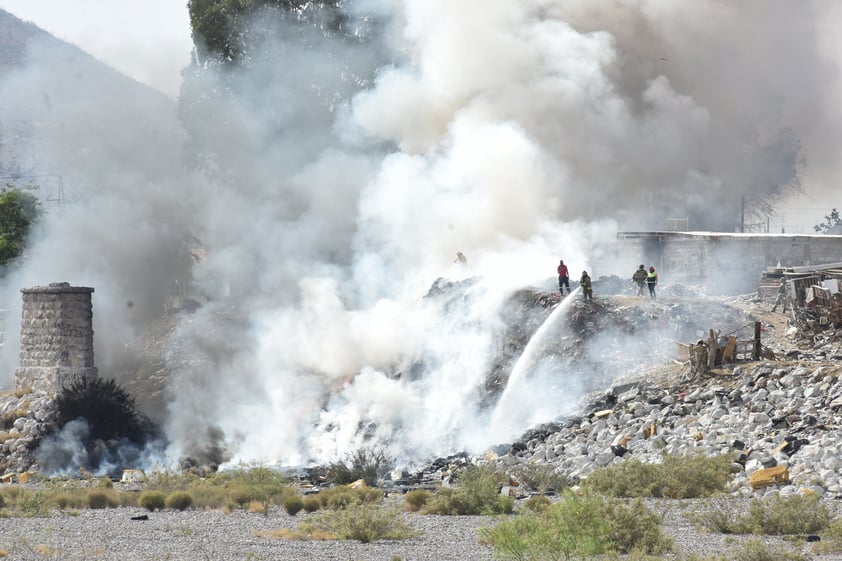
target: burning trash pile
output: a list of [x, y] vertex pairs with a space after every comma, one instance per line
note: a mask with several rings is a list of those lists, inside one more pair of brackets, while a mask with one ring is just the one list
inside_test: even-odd
[[836, 290], [832, 291], [822, 286], [810, 286], [805, 290], [804, 305], [793, 307], [791, 324], [794, 329], [790, 332], [790, 336], [799, 341], [799, 345], [812, 345], [814, 349], [819, 344], [826, 342], [842, 342], [842, 295], [837, 284]]
[[814, 358], [818, 359], [833, 358], [842, 358], [842, 264], [832, 264], [820, 267], [801, 267], [789, 269], [774, 269], [767, 272], [759, 284], [758, 296], [762, 298], [776, 292], [777, 296], [771, 311], [776, 311], [779, 306], [788, 319], [787, 338], [795, 343], [796, 349], [791, 349], [786, 352], [787, 358]]

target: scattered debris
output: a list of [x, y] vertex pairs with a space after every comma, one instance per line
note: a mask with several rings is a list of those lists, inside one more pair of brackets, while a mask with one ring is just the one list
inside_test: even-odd
[[752, 473], [749, 477], [749, 485], [754, 489], [758, 489], [778, 484], [785, 485], [790, 483], [788, 467], [783, 466], [777, 466], [758, 470]]

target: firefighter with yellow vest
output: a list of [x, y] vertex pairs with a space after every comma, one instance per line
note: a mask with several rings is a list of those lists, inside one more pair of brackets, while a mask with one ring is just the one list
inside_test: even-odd
[[654, 266], [650, 266], [649, 271], [647, 275], [646, 281], [651, 299], [656, 299], [656, 293], [655, 288], [658, 283], [658, 275], [655, 270]]

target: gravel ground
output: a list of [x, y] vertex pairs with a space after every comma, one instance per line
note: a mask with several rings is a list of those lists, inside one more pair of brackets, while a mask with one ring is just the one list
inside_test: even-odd
[[[479, 543], [477, 528], [494, 523], [490, 517], [455, 517], [406, 515], [410, 525], [424, 532], [421, 537], [399, 541], [381, 541], [369, 544], [347, 541], [298, 541], [257, 537], [258, 532], [295, 527], [307, 514], [290, 517], [282, 509], [274, 508], [266, 515], [241, 512], [196, 511], [148, 513], [142, 509], [124, 508], [111, 510], [81, 510], [78, 515], [56, 514], [47, 518], [0, 518], [0, 546], [9, 553], [8, 559], [33, 560], [51, 559], [116, 561], [189, 560], [238, 560], [355, 561], [426, 560], [493, 560], [492, 549]], [[131, 517], [148, 514], [149, 520], [135, 522]]]
[[[56, 514], [47, 518], [0, 518], [0, 546], [8, 552], [7, 559], [32, 560], [48, 559], [117, 561], [200, 560], [391, 561], [435, 561], [494, 560], [492, 549], [479, 543], [477, 529], [495, 524], [492, 517], [453, 517], [406, 514], [407, 522], [424, 533], [421, 537], [400, 541], [382, 541], [370, 544], [344, 541], [295, 541], [257, 537], [258, 532], [295, 527], [305, 515], [290, 517], [282, 509], [273, 509], [266, 515], [237, 512], [229, 514], [213, 511], [158, 512], [150, 514], [140, 509], [123, 508], [111, 510], [83, 510], [78, 515]], [[648, 506], [663, 514], [666, 532], [675, 538], [676, 550], [675, 559], [684, 559], [691, 553], [703, 556], [718, 555], [732, 559], [740, 543], [753, 538], [749, 536], [729, 536], [699, 532], [684, 515], [699, 508], [699, 501], [650, 501]], [[763, 537], [764, 543], [790, 548], [795, 547], [778, 537]], [[811, 556], [817, 561], [842, 561], [842, 555]], [[748, 501], [732, 498], [734, 508], [746, 509]], [[131, 516], [150, 515], [147, 521], [132, 521]], [[839, 503], [830, 501], [829, 506], [837, 513], [841, 511]], [[802, 551], [810, 553], [808, 545]]]

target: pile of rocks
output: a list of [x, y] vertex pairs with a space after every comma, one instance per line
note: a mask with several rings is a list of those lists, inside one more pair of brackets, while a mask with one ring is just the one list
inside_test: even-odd
[[35, 462], [34, 451], [41, 439], [52, 430], [50, 419], [54, 418], [54, 401], [44, 391], [34, 391], [30, 392], [11, 392], [0, 396], [0, 449], [0, 474], [10, 474], [21, 473], [32, 469]]
[[[842, 365], [773, 362], [757, 363], [715, 372], [706, 384], [689, 387], [661, 387], [633, 384], [617, 387], [602, 395], [592, 396], [583, 403], [581, 415], [562, 423], [545, 425], [528, 433], [497, 461], [508, 467], [527, 462], [547, 463], [574, 482], [580, 481], [596, 468], [616, 464], [632, 458], [651, 463], [660, 462], [664, 453], [680, 455], [696, 452], [710, 455], [731, 454], [737, 472], [732, 484], [732, 494], [745, 496], [777, 491], [786, 494], [808, 489], [820, 496], [842, 498], [842, 458], [837, 430], [842, 420]], [[790, 479], [789, 485], [753, 490], [749, 484], [749, 476], [757, 470], [774, 466], [787, 466]]]

